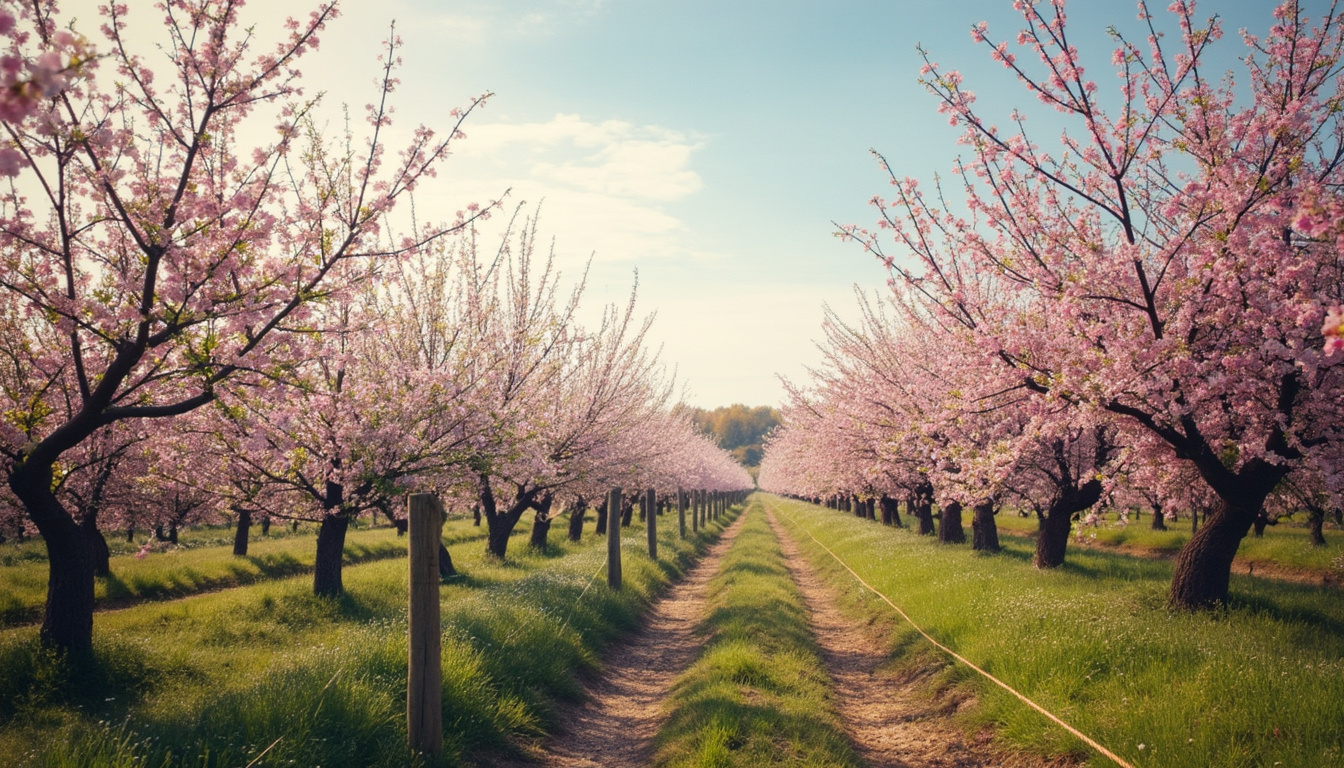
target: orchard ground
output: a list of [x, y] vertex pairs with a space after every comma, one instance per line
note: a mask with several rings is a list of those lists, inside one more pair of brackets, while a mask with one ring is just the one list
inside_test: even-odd
[[[885, 677], [917, 683], [930, 707], [968, 742], [1037, 758], [1103, 766], [1110, 762], [937, 650], [850, 576], [837, 557], [903, 608], [924, 630], [1138, 766], [1344, 765], [1339, 721], [1344, 720], [1344, 615], [1336, 590], [1235, 575], [1232, 605], [1213, 614], [1172, 612], [1164, 601], [1172, 563], [1100, 548], [1072, 548], [1064, 568], [1043, 573], [1030, 567], [1031, 541], [1005, 535], [1002, 554], [988, 556], [824, 508], [760, 494], [789, 544], [826, 583], [846, 619], [877, 631]], [[78, 669], [39, 649], [32, 625], [0, 630], [0, 754], [18, 765], [245, 765], [270, 746], [260, 765], [281, 765], [292, 759], [325, 765], [400, 765], [404, 751], [406, 563], [396, 554], [346, 566], [344, 597], [314, 598], [307, 575], [266, 578], [249, 585], [101, 613], [94, 665]], [[584, 697], [585, 682], [636, 628], [657, 593], [673, 584], [729, 518], [682, 542], [675, 524], [660, 526], [660, 561], [645, 557], [637, 518], [624, 538], [626, 590], [614, 594], [602, 584], [604, 545], [592, 535], [591, 517], [582, 542], [555, 541], [545, 555], [516, 542], [503, 564], [486, 557], [479, 530], [468, 519], [449, 522], [444, 537], [463, 576], [443, 586], [445, 738], [449, 765], [486, 763], [560, 729], [566, 704]], [[664, 705], [675, 717], [655, 763], [681, 763], [702, 747], [740, 761], [770, 746], [767, 732], [736, 740], [685, 728], [715, 719], [693, 692], [708, 684], [759, 705], [762, 676], [720, 672], [709, 662], [731, 653], [817, 657], [798, 617], [775, 621], [753, 608], [761, 625], [744, 637], [737, 625], [720, 625], [724, 605], [754, 605], [770, 590], [785, 589], [793, 616], [798, 598], [779, 579], [782, 556], [758, 520], [714, 582], [717, 609], [704, 620], [716, 642]], [[801, 688], [799, 706], [824, 726], [791, 734], [798, 766], [824, 753], [855, 761], [831, 712], [836, 692], [818, 677]], [[166, 580], [192, 556], [206, 564], [229, 551], [218, 530], [183, 532], [192, 550], [114, 556], [113, 569], [156, 563]], [[265, 540], [274, 557], [311, 558], [311, 531]], [[13, 543], [0, 546], [0, 578], [33, 566]], [[352, 544], [400, 547], [391, 529], [354, 532]], [[1295, 531], [1266, 532], [1266, 540], [1290, 551]]]

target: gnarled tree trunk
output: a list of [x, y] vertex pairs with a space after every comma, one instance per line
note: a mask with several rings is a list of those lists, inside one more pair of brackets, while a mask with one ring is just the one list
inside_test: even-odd
[[11, 489], [22, 503], [46, 543], [49, 569], [47, 596], [39, 636], [43, 645], [82, 655], [91, 653], [94, 599], [94, 558], [89, 538], [74, 521], [51, 490], [53, 477], [52, 467], [26, 463], [13, 469], [8, 480]]
[[529, 546], [533, 549], [542, 552], [547, 551], [548, 541], [548, 535], [551, 525], [550, 511], [552, 504], [552, 498], [551, 494], [546, 494], [533, 505], [536, 510], [530, 536]]
[[942, 543], [964, 543], [966, 539], [962, 521], [962, 507], [960, 503], [953, 501], [941, 507], [938, 529], [938, 540]]
[[344, 544], [349, 525], [349, 517], [340, 509], [343, 502], [343, 485], [328, 480], [323, 503], [324, 514], [319, 527], [314, 573], [314, 595], [331, 597], [341, 594], [343, 590], [342, 572]]
[[582, 534], [582, 529], [586, 507], [586, 503], [581, 496], [571, 506], [569, 512], [568, 537], [570, 541], [577, 542], [581, 540]]
[[1165, 523], [1165, 516], [1162, 503], [1153, 503], [1151, 529], [1154, 530], [1164, 531], [1168, 528]]
[[999, 552], [1001, 547], [999, 541], [993, 503], [986, 500], [978, 503], [973, 507], [972, 529], [972, 546], [974, 550], [985, 552]]
[[83, 517], [80, 524], [81, 529], [89, 539], [92, 557], [94, 561], [93, 566], [95, 575], [105, 577], [110, 575], [110, 551], [107, 541], [97, 525], [97, 511], [88, 511]]
[[249, 509], [239, 508], [235, 510], [237, 514], [237, 524], [233, 546], [233, 555], [241, 557], [246, 556], [248, 552], [250, 527], [251, 525], [251, 513]]

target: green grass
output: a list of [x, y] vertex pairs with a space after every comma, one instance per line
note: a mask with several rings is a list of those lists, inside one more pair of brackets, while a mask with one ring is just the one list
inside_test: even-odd
[[[1246, 536], [1237, 553], [1238, 562], [1276, 565], [1286, 568], [1322, 574], [1333, 573], [1344, 576], [1344, 533], [1330, 525], [1325, 530], [1326, 546], [1316, 546], [1311, 543], [1307, 527], [1282, 520], [1278, 525], [1267, 527], [1262, 537]], [[1153, 531], [1150, 526], [1151, 518], [1146, 514], [1140, 519], [1122, 523], [1114, 513], [1104, 516], [1095, 527], [1075, 522], [1072, 535], [1084, 537], [1090, 544], [1127, 549], [1160, 556], [1174, 556], [1191, 537], [1189, 518], [1168, 523], [1168, 531]], [[995, 517], [1001, 532], [1022, 536], [1035, 534], [1038, 524], [1034, 517], [1023, 517], [1010, 513], [1003, 513]]]
[[[838, 587], [852, 616], [891, 627], [891, 653], [897, 664], [944, 664], [938, 684], [968, 687], [981, 702], [960, 718], [969, 732], [991, 724], [1010, 746], [1044, 754], [1091, 753], [1078, 741], [1001, 690], [939, 653], [884, 604], [863, 589], [808, 537], [808, 531], [901, 607], [932, 635], [1139, 767], [1344, 766], [1344, 606], [1335, 590], [1232, 576], [1232, 604], [1224, 611], [1200, 613], [1171, 612], [1165, 605], [1172, 564], [1099, 549], [1073, 550], [1065, 567], [1048, 573], [1030, 568], [1031, 541], [1005, 537], [1003, 554], [989, 557], [799, 502], [766, 497], [817, 568]], [[1091, 754], [1089, 765], [1110, 766], [1107, 759]]]
[[709, 613], [700, 629], [709, 637], [703, 655], [676, 681], [670, 702], [671, 718], [659, 735], [657, 765], [671, 768], [751, 766], [857, 766], [861, 764], [845, 737], [828, 698], [828, 679], [808, 625], [806, 608], [784, 565], [778, 542], [770, 530], [758, 501], [747, 507], [748, 518], [710, 585]]
[[[121, 607], [148, 600], [162, 600], [311, 572], [315, 557], [315, 528], [310, 526], [300, 536], [285, 529], [283, 535], [252, 538], [246, 558], [232, 555], [232, 537], [221, 537], [219, 528], [183, 533], [180, 546], [153, 550], [140, 559], [134, 556], [135, 549], [110, 558], [111, 576], [97, 578], [94, 587], [97, 608]], [[7, 565], [0, 566], [0, 628], [40, 621], [45, 597], [48, 573], [45, 550], [39, 540], [9, 548]], [[351, 530], [346, 537], [345, 561], [350, 564], [403, 556], [406, 550], [405, 539], [397, 537], [393, 527]], [[472, 527], [470, 521], [458, 520], [447, 525], [448, 541], [484, 537], [483, 529]]]
[[[0, 632], [0, 762], [22, 766], [176, 766], [240, 768], [265, 753], [256, 766], [400, 766], [414, 763], [405, 747], [407, 577], [405, 560], [380, 560], [345, 569], [346, 594], [336, 600], [313, 597], [307, 578], [295, 577], [163, 603], [149, 603], [95, 617], [95, 659], [62, 660], [40, 650], [32, 626]], [[664, 525], [656, 564], [643, 555], [642, 529], [637, 522], [624, 538], [624, 590], [612, 593], [605, 585], [605, 545], [588, 531], [579, 545], [557, 540], [546, 555], [529, 552], [521, 529], [504, 564], [486, 557], [480, 542], [456, 545], [451, 552], [462, 575], [442, 587], [445, 742], [445, 765], [469, 764], [475, 754], [509, 749], [520, 738], [541, 734], [553, 725], [554, 703], [581, 695], [575, 674], [595, 666], [601, 646], [633, 628], [654, 594], [685, 569], [722, 528], [717, 522], [695, 540], [677, 541], [676, 525]]]

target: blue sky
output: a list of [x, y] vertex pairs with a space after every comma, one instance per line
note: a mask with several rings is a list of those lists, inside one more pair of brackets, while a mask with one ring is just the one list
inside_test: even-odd
[[[592, 311], [609, 301], [623, 301], [638, 269], [642, 310], [657, 313], [653, 339], [697, 406], [777, 404], [784, 395], [777, 376], [804, 379], [806, 365], [815, 364], [823, 301], [846, 313], [854, 284], [878, 289], [887, 276], [859, 247], [835, 239], [833, 222], [869, 224], [875, 218], [866, 201], [887, 187], [868, 149], [883, 151], [899, 174], [927, 179], [948, 170], [957, 153], [956, 134], [916, 80], [922, 62], [914, 47], [921, 42], [942, 65], [961, 70], [984, 107], [1003, 117], [1013, 105], [1030, 106], [1030, 97], [968, 38], [971, 24], [986, 19], [996, 39], [1016, 35], [1011, 0], [852, 2], [748, 2], [697, 0], [377, 0], [348, 0], [304, 72], [310, 88], [357, 108], [369, 100], [379, 44], [393, 18], [404, 41], [398, 125], [449, 126], [449, 110], [488, 90], [496, 96], [465, 128], [468, 138], [416, 202], [422, 219], [512, 190], [511, 201], [544, 202], [542, 221], [569, 275], [593, 257], [586, 303]], [[1108, 25], [1134, 30], [1134, 4], [1119, 0], [1072, 0], [1069, 21], [1077, 46], [1100, 52], [1093, 73], [1103, 89], [1110, 83]], [[1218, 12], [1231, 36], [1240, 28], [1265, 29], [1272, 4], [1267, 0], [1202, 2], [1201, 13]], [[254, 1], [253, 12], [269, 27], [277, 10], [305, 16], [310, 3]], [[1238, 54], [1241, 43], [1229, 38], [1223, 50]]]

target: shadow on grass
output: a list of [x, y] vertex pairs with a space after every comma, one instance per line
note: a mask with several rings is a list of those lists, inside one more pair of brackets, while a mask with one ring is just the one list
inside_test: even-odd
[[0, 725], [52, 707], [76, 707], [89, 712], [122, 711], [148, 691], [160, 673], [154, 668], [146, 651], [134, 645], [101, 639], [97, 640], [91, 654], [68, 654], [42, 646], [35, 633], [24, 637], [12, 637], [0, 646]]

